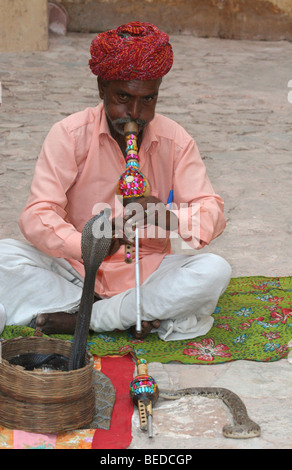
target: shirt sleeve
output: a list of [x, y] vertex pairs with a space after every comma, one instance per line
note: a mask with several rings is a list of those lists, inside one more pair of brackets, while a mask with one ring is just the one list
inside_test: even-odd
[[199, 249], [208, 244], [222, 233], [226, 225], [224, 215], [224, 203], [220, 196], [215, 193], [206, 172], [206, 168], [203, 162], [196, 144], [191, 137], [186, 147], [180, 151], [175, 163], [173, 183], [174, 195], [174, 212], [178, 218], [178, 233], [192, 248]]
[[77, 179], [78, 169], [75, 157], [75, 143], [73, 134], [68, 132], [64, 123], [61, 121], [53, 126], [45, 140], [36, 165], [29, 197], [26, 206], [20, 216], [18, 223], [23, 234], [31, 243], [42, 251], [55, 257], [81, 260], [81, 234], [68, 220], [66, 211], [67, 201], [67, 192]]

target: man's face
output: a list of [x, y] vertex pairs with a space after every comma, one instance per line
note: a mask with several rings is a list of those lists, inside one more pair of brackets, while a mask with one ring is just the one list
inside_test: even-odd
[[128, 81], [110, 81], [106, 82], [98, 78], [99, 95], [104, 102], [105, 112], [111, 128], [119, 135], [124, 135], [124, 124], [129, 121], [136, 121], [140, 132], [154, 117], [158, 95], [159, 87], [161, 83], [161, 79], [145, 81], [138, 80]]

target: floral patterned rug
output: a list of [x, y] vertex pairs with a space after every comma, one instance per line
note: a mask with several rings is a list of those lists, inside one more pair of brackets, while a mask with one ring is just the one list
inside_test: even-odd
[[[99, 356], [122, 355], [130, 353], [137, 359], [143, 358], [150, 362], [158, 362], [165, 363], [173, 361], [190, 364], [211, 364], [222, 363], [241, 359], [257, 361], [275, 361], [287, 356], [289, 352], [288, 344], [292, 337], [292, 277], [276, 277], [250, 277], [233, 278], [228, 288], [219, 300], [218, 304], [213, 314], [214, 322], [213, 326], [207, 335], [195, 338], [191, 340], [165, 342], [159, 339], [156, 333], [150, 334], [143, 340], [135, 340], [128, 331], [123, 332], [119, 331], [103, 333], [89, 333], [88, 347], [91, 353]], [[35, 330], [26, 327], [12, 326], [6, 326], [2, 334], [3, 339], [7, 339], [18, 336], [27, 336], [35, 334]], [[51, 335], [55, 337], [71, 340], [73, 336], [65, 335]]]

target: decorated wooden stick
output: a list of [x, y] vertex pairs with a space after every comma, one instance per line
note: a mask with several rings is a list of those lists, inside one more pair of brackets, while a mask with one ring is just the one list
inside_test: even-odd
[[136, 225], [135, 232], [135, 274], [136, 302], [136, 330], [139, 334], [141, 331], [141, 310], [140, 289], [140, 276], [139, 255], [139, 230], [137, 226]]
[[153, 437], [152, 421], [152, 408], [158, 399], [159, 395], [158, 387], [153, 377], [148, 375], [147, 363], [145, 359], [142, 359], [137, 361], [137, 376], [131, 381], [130, 386], [130, 396], [136, 406], [138, 407], [140, 424], [140, 429], [144, 431], [148, 430], [148, 437], [151, 438]]

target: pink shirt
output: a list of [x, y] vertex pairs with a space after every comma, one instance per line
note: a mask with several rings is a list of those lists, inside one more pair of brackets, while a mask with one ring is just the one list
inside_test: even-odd
[[[125, 159], [116, 141], [111, 137], [102, 103], [97, 107], [89, 108], [68, 117], [53, 126], [45, 140], [36, 165], [29, 198], [19, 220], [19, 225], [26, 238], [39, 249], [52, 256], [67, 259], [80, 274], [85, 275], [81, 254], [81, 232], [86, 222], [99, 211], [101, 203], [116, 207], [116, 190], [118, 179], [125, 168]], [[144, 130], [143, 141], [139, 150], [141, 172], [146, 176], [150, 184], [152, 194], [166, 204], [171, 188], [174, 195], [174, 210], [180, 219], [184, 213], [183, 223], [179, 222], [179, 232], [182, 237], [189, 236], [189, 229], [186, 223], [186, 216], [189, 224], [200, 216], [199, 241], [194, 239], [189, 243], [193, 248], [200, 248], [208, 244], [224, 230], [223, 200], [215, 194], [207, 176], [205, 166], [200, 156], [195, 142], [179, 124], [156, 113], [154, 118]], [[113, 255], [105, 259], [98, 272], [96, 282], [96, 292], [103, 296], [112, 296], [135, 286], [135, 263], [129, 264], [124, 263], [124, 246]], [[164, 256], [171, 253], [169, 234], [167, 232], [163, 238], [140, 238], [141, 283], [158, 267]]]

